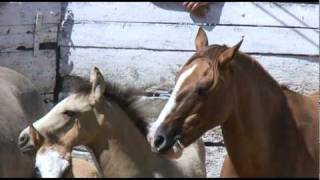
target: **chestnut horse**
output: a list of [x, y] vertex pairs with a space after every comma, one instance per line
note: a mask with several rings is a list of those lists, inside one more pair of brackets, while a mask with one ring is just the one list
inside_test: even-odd
[[19, 138], [29, 139], [30, 141], [25, 143], [20, 147], [23, 149], [32, 147], [37, 150], [35, 165], [41, 177], [64, 177], [71, 165], [71, 151], [74, 146], [85, 145], [91, 149], [97, 160], [99, 165], [98, 169], [102, 176], [111, 177], [206, 177], [204, 143], [200, 140], [194, 143], [184, 150], [185, 151], [172, 159], [162, 155], [152, 152], [145, 135], [146, 135], [147, 123], [143, 121], [142, 115], [133, 106], [135, 93], [131, 90], [126, 92], [111, 84], [104, 81], [104, 78], [98, 69], [94, 68], [90, 77], [90, 83], [86, 82], [82, 87], [76, 90], [50, 110], [50, 112], [22, 131]]
[[[186, 147], [210, 129], [220, 125], [228, 154], [224, 168], [233, 165], [230, 175], [237, 175], [241, 177], [319, 177], [319, 157], [318, 153], [319, 139], [319, 126], [317, 100], [316, 96], [304, 96], [283, 87], [274, 80], [255, 59], [244, 53], [239, 51], [242, 41], [232, 47], [217, 45], [208, 45], [208, 40], [205, 32], [200, 27], [195, 40], [196, 52], [182, 68], [177, 77], [177, 81], [171, 96], [158, 118], [151, 126], [148, 136], [149, 142], [153, 149], [160, 153], [166, 153], [179, 144]], [[222, 174], [227, 177], [226, 171]]]

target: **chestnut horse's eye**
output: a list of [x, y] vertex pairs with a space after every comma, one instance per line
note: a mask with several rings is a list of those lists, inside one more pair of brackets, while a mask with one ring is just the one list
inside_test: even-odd
[[203, 86], [197, 86], [195, 90], [196, 93], [200, 96], [205, 96], [206, 94], [206, 88]]
[[62, 113], [66, 115], [69, 117], [74, 117], [76, 114], [76, 112], [67, 110]]

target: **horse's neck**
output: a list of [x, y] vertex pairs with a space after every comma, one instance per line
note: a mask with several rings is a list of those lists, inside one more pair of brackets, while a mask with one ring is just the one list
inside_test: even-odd
[[[234, 109], [232, 114], [228, 120], [222, 126], [223, 134], [228, 152], [230, 156], [240, 174], [244, 175], [255, 174], [270, 176], [278, 174], [277, 169], [281, 170], [287, 162], [280, 159], [287, 160], [289, 156], [296, 153], [295, 151], [302, 142], [297, 129], [293, 120], [292, 115], [287, 103], [286, 98], [280, 87], [272, 77], [259, 65], [254, 63], [245, 55], [239, 55], [231, 67], [234, 74], [231, 79], [235, 86], [232, 91], [234, 98]], [[288, 167], [288, 171], [292, 170], [291, 167]], [[285, 174], [290, 172], [282, 172]], [[289, 157], [293, 159], [296, 157]], [[255, 171], [254, 173], [249, 171]]]
[[[283, 118], [283, 112], [288, 110], [288, 106], [286, 101], [286, 97], [278, 83], [255, 61], [245, 54], [241, 54], [237, 57], [240, 59], [235, 59], [231, 67], [234, 74], [231, 76], [233, 85], [233, 93], [235, 100], [235, 106], [234, 110], [235, 116], [241, 119], [245, 120], [249, 118], [250, 123], [258, 122], [257, 126], [263, 124], [263, 125], [273, 123], [272, 120], [279, 118]], [[268, 119], [265, 122], [264, 119]]]
[[107, 102], [107, 106], [105, 111], [105, 123], [99, 132], [101, 132], [97, 137], [90, 145], [94, 152], [103, 170], [105, 175], [110, 177], [115, 176], [119, 176], [123, 177], [130, 176], [151, 176], [151, 174], [143, 174], [142, 168], [147, 173], [152, 172], [147, 169], [152, 168], [151, 165], [153, 160], [153, 156], [149, 146], [148, 146], [147, 142], [139, 131], [135, 126], [130, 120], [126, 113], [115, 103], [111, 102]]

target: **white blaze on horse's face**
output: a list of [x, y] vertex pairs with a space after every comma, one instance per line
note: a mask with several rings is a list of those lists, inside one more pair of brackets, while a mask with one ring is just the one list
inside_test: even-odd
[[151, 144], [152, 148], [155, 148], [154, 145], [155, 134], [157, 130], [167, 117], [172, 111], [176, 105], [176, 99], [177, 93], [181, 88], [186, 79], [193, 73], [197, 66], [197, 64], [194, 64], [192, 67], [186, 70], [180, 75], [178, 80], [170, 97], [168, 101], [163, 109], [160, 114], [158, 118], [155, 122], [151, 124], [151, 126], [149, 130], [148, 137], [149, 143]]
[[58, 178], [62, 177], [64, 173], [70, 165], [70, 159], [66, 158], [66, 157], [61, 155], [59, 152], [52, 149], [45, 149], [47, 150], [40, 151], [37, 153], [36, 158], [36, 163], [35, 165], [39, 172], [38, 172], [41, 176], [43, 178]]

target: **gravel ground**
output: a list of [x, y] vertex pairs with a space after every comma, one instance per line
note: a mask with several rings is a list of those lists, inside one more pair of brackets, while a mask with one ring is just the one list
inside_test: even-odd
[[204, 142], [209, 142], [215, 144], [217, 144], [217, 146], [206, 146], [206, 163], [207, 177], [219, 177], [220, 173], [223, 163], [224, 157], [227, 153], [225, 148], [223, 145], [223, 139], [221, 129], [220, 127], [216, 127], [214, 128], [203, 135], [202, 138]]
[[225, 147], [219, 146], [221, 147], [214, 146], [210, 147], [206, 146], [206, 163], [207, 177], [213, 178], [215, 177], [219, 177], [220, 173], [223, 163], [224, 157], [227, 153]]

